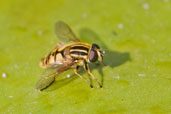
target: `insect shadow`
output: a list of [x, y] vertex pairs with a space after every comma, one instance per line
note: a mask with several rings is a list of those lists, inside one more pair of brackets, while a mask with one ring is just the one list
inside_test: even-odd
[[103, 67], [107, 65], [108, 66], [112, 68], [119, 66], [131, 60], [130, 53], [128, 52], [121, 52], [123, 53], [116, 51], [114, 51], [108, 48], [108, 46], [104, 44], [104, 43], [99, 36], [100, 35], [98, 35], [92, 30], [88, 28], [82, 28], [80, 31], [80, 35], [81, 41], [91, 43], [95, 43], [99, 45], [101, 49], [105, 51], [105, 55], [103, 61], [105, 65], [98, 65], [101, 63], [93, 64], [90, 66], [92, 71], [94, 69], [98, 69], [98, 70], [101, 75], [101, 82], [103, 86], [104, 78]]
[[[121, 52], [110, 50], [107, 45], [105, 45], [99, 36], [92, 30], [88, 28], [82, 28], [81, 30], [80, 28], [79, 35], [80, 36], [79, 38], [82, 42], [91, 43], [89, 44], [95, 43], [99, 45], [101, 49], [105, 51], [105, 55], [103, 59], [103, 61], [105, 65], [99, 65], [102, 63], [98, 63], [92, 64], [90, 66], [91, 72], [94, 69], [98, 69], [99, 72], [101, 76], [101, 82], [103, 86], [104, 80], [103, 66], [104, 68], [106, 65], [112, 68], [119, 66], [131, 60], [130, 53], [128, 52]], [[74, 73], [69, 77], [71, 78], [65, 78], [60, 80], [56, 80], [53, 85], [52, 88], [48, 88], [47, 91], [52, 91], [59, 88], [64, 86], [68, 84], [79, 77], [75, 76]], [[78, 72], [81, 74], [85, 73], [86, 72], [82, 69]], [[92, 80], [89, 76], [89, 78], [92, 83]]]

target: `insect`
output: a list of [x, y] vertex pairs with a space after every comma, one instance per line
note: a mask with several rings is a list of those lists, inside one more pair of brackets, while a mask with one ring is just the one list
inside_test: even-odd
[[83, 43], [76, 37], [68, 25], [61, 21], [58, 21], [55, 25], [55, 32], [59, 40], [64, 43], [68, 42], [72, 42], [72, 43], [64, 45], [59, 45], [54, 48], [49, 54], [42, 59], [40, 65], [41, 67], [45, 68], [45, 71], [37, 82], [35, 86], [35, 88], [41, 91], [45, 89], [51, 85], [55, 80], [58, 75], [63, 72], [71, 68], [71, 67], [75, 67], [74, 73], [79, 77], [83, 79], [88, 83], [91, 88], [93, 88], [93, 86], [88, 79], [78, 73], [78, 69], [82, 66], [83, 66], [85, 70], [90, 76], [93, 79], [97, 82], [100, 88], [102, 88], [102, 86], [98, 79], [91, 73], [88, 63], [93, 63], [97, 61], [102, 62], [105, 51], [100, 50], [100, 48], [97, 44], [93, 44]]

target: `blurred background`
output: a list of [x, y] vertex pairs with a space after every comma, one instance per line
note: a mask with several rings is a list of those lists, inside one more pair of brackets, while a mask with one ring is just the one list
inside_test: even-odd
[[[164, 114], [171, 113], [171, 38], [171, 0], [107, 0], [103, 1], [95, 0], [38, 0], [9, 0], [1, 0], [0, 3], [0, 103], [0, 113], [5, 114], [78, 114], [120, 114], [133, 113]], [[95, 88], [91, 90], [87, 83], [73, 74], [73, 70], [70, 70], [60, 75], [54, 84], [44, 91], [40, 93], [34, 89], [34, 85], [44, 70], [39, 67], [39, 63], [42, 57], [49, 53], [59, 41], [55, 35], [54, 30], [54, 24], [60, 19], [69, 25], [82, 42], [93, 43], [97, 43], [106, 53], [104, 60], [105, 66], [98, 64], [90, 64], [93, 74], [100, 80], [104, 87], [102, 90], [98, 86], [92, 79], [92, 82]], [[88, 74], [81, 70], [82, 75], [88, 78]]]

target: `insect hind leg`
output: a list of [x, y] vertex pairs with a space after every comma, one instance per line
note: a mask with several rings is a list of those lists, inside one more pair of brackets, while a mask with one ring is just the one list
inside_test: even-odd
[[92, 89], [93, 87], [93, 86], [90, 82], [89, 80], [88, 80], [84, 77], [78, 73], [79, 66], [76, 66], [75, 70], [74, 71], [75, 74], [86, 81], [89, 85]]
[[101, 84], [97, 78], [92, 74], [87, 63], [85, 61], [85, 66], [84, 67], [87, 72], [92, 78], [93, 79], [97, 82], [100, 88], [103, 88], [102, 84]]

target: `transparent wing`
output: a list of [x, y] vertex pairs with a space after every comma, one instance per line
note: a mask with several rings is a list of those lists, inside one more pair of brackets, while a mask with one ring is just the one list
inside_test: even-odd
[[71, 67], [74, 63], [70, 61], [68, 61], [68, 63], [61, 65], [57, 65], [59, 66], [52, 68], [54, 67], [46, 69], [44, 73], [42, 74], [40, 78], [37, 82], [35, 86], [36, 89], [41, 91], [45, 89], [51, 85], [55, 80], [58, 75]]
[[60, 41], [63, 41], [61, 42], [66, 43], [70, 41], [76, 42], [80, 42], [80, 40], [78, 40], [74, 33], [72, 31], [70, 27], [65, 23], [61, 21], [58, 21], [55, 25], [55, 32]]
[[55, 80], [56, 75], [55, 72], [56, 74], [56, 69], [46, 69], [44, 73], [42, 74], [40, 78], [37, 82], [35, 86], [36, 89], [41, 91], [51, 85]]

